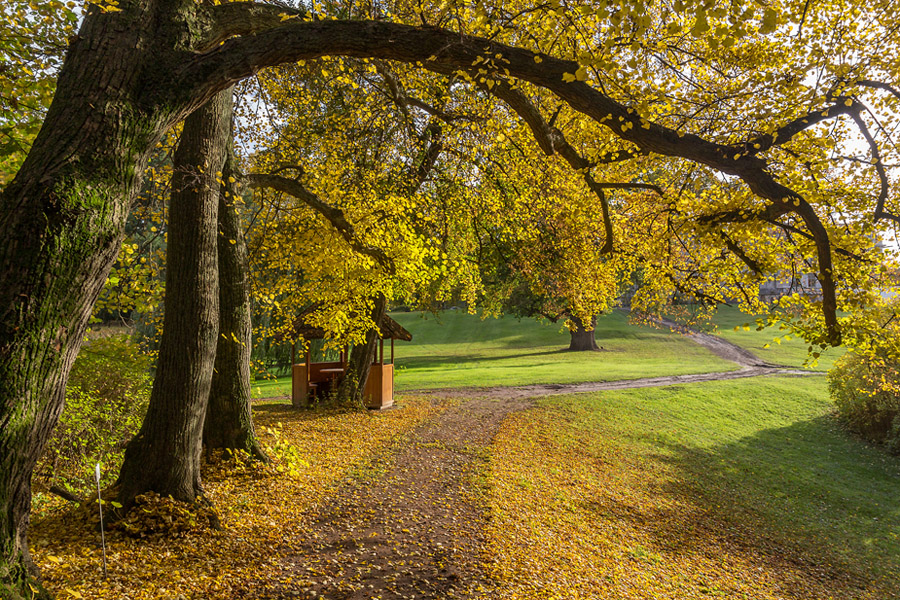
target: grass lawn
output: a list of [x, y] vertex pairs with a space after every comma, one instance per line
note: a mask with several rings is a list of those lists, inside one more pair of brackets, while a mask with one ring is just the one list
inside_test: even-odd
[[[556, 325], [528, 319], [519, 320], [510, 317], [484, 320], [461, 311], [447, 311], [438, 316], [417, 312], [390, 315], [413, 334], [413, 342], [396, 342], [395, 390], [404, 390], [471, 386], [482, 387], [523, 385], [541, 383], [572, 383], [733, 370], [737, 367], [675, 333], [629, 323], [626, 315], [616, 312], [598, 319], [597, 338], [604, 352], [567, 352], [569, 334]], [[272, 381], [253, 382], [254, 397], [269, 397], [290, 394], [290, 377]]]
[[508, 582], [509, 598], [636, 598], [899, 598], [900, 557], [900, 461], [844, 433], [833, 420], [824, 377], [765, 378], [548, 398], [535, 409], [510, 417], [496, 439], [489, 475], [492, 483], [490, 531], [497, 575]]
[[[760, 331], [756, 330], [755, 317], [741, 312], [735, 307], [720, 306], [713, 321], [719, 328], [717, 332], [720, 336], [751, 351], [762, 359], [772, 363], [796, 367], [803, 367], [808, 355], [808, 344], [801, 339], [793, 337], [789, 340], [784, 339], [785, 331], [780, 331], [776, 325]], [[815, 366], [809, 367], [813, 370], [826, 371], [832, 367], [835, 360], [844, 354], [845, 348], [839, 347], [824, 350]], [[749, 324], [749, 330], [744, 330], [742, 325]], [[775, 338], [780, 338], [780, 343], [775, 341]], [[735, 327], [739, 328], [736, 332]]]

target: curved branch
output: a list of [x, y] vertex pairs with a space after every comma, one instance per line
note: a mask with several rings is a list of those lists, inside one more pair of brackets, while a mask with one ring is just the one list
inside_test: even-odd
[[885, 168], [881, 158], [877, 143], [868, 128], [859, 111], [850, 114], [860, 130], [868, 144], [872, 155], [872, 162], [878, 174], [880, 182], [880, 190], [879, 195], [876, 201], [876, 208], [874, 212], [874, 219], [876, 222], [882, 218], [886, 218], [895, 222], [900, 223], [900, 217], [886, 210], [884, 206], [887, 200], [889, 191], [889, 182]]
[[581, 172], [586, 183], [596, 196], [600, 202], [605, 235], [604, 244], [600, 251], [601, 255], [612, 252], [614, 243], [614, 235], [608, 202], [603, 191], [604, 187], [611, 187], [612, 184], [600, 184], [594, 180], [589, 171], [592, 166], [566, 139], [560, 130], [545, 121], [538, 108], [521, 92], [513, 88], [505, 81], [499, 81], [490, 86], [484, 84], [482, 87], [505, 102], [524, 120], [531, 130], [534, 138], [544, 153], [548, 156], [558, 152], [577, 172]]
[[798, 206], [797, 212], [802, 219], [812, 235], [817, 251], [819, 267], [818, 277], [822, 290], [822, 306], [828, 342], [835, 346], [840, 345], [841, 341], [841, 333], [837, 321], [837, 310], [836, 289], [831, 251], [831, 243], [827, 231], [812, 206], [804, 199], [798, 195], [794, 195]]
[[845, 114], [852, 114], [859, 109], [854, 107], [854, 101], [846, 97], [838, 97], [833, 105], [812, 111], [778, 128], [775, 132], [754, 138], [743, 144], [742, 151], [754, 156], [769, 149], [773, 146], [785, 143], [799, 133], [820, 122]]
[[871, 80], [857, 80], [855, 83], [862, 86], [887, 91], [899, 99], [900, 99], [900, 89], [882, 82]]
[[521, 79], [551, 91], [577, 111], [603, 125], [620, 138], [637, 146], [640, 151], [682, 158], [709, 166], [723, 173], [740, 177], [754, 194], [801, 216], [815, 237], [823, 283], [823, 310], [830, 340], [838, 339], [830, 250], [827, 234], [810, 205], [774, 178], [765, 160], [749, 152], [735, 152], [735, 146], [721, 144], [644, 119], [632, 108], [618, 102], [587, 83], [574, 78], [578, 63], [498, 43], [487, 39], [429, 27], [416, 27], [380, 21], [320, 21], [304, 22], [295, 21], [247, 36], [229, 39], [210, 52], [189, 58], [155, 86], [148, 84], [148, 102], [169, 105], [173, 100], [188, 111], [200, 105], [214, 93], [266, 66], [332, 55], [387, 59], [416, 64], [438, 73], [467, 72], [478, 61], [486, 72]]
[[199, 9], [199, 21], [203, 30], [195, 47], [197, 52], [205, 52], [213, 49], [231, 37], [248, 35], [282, 25], [288, 19], [305, 17], [308, 13], [286, 6], [239, 1], [215, 5], [202, 5]]
[[250, 174], [240, 177], [250, 188], [258, 188], [265, 187], [288, 194], [302, 201], [325, 218], [338, 232], [352, 249], [359, 253], [371, 257], [388, 272], [392, 275], [395, 271], [393, 260], [380, 249], [362, 244], [356, 237], [355, 228], [346, 218], [343, 211], [328, 204], [296, 180], [272, 174]]

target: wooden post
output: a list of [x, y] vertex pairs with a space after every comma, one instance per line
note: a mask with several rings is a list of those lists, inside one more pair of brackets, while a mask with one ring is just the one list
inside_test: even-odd
[[380, 340], [380, 358], [379, 363], [383, 365], [384, 363], [384, 339], [383, 336]]
[[296, 342], [293, 342], [292, 345], [291, 362], [291, 366], [292, 366], [297, 363], [296, 362]]
[[394, 339], [392, 336], [391, 341], [391, 363], [393, 366], [394, 362]]

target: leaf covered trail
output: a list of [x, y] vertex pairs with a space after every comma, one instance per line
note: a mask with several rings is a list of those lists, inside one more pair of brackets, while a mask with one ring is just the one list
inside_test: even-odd
[[449, 408], [413, 432], [408, 441], [394, 456], [385, 457], [368, 472], [357, 474], [308, 521], [297, 528], [300, 552], [282, 560], [283, 575], [275, 578], [286, 582], [285, 572], [295, 574], [290, 583], [262, 587], [257, 592], [260, 598], [329, 598], [347, 600], [378, 598], [459, 598], [490, 597], [491, 586], [484, 570], [487, 540], [485, 536], [486, 498], [479, 479], [486, 464], [488, 446], [506, 415], [531, 405], [524, 401], [475, 399]]

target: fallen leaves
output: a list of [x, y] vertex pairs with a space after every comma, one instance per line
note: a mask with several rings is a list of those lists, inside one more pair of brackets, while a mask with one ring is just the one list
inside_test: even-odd
[[267, 446], [274, 463], [268, 467], [232, 456], [204, 469], [205, 490], [225, 529], [219, 532], [204, 525], [202, 511], [151, 494], [143, 495], [139, 505], [121, 525], [106, 534], [109, 580], [103, 580], [100, 532], [79, 510], [55, 503], [34, 514], [31, 532], [32, 554], [41, 571], [46, 586], [61, 598], [144, 600], [160, 598], [177, 599], [229, 600], [240, 595], [246, 584], [275, 572], [280, 555], [292, 553], [290, 532], [302, 514], [318, 504], [342, 479], [440, 408], [425, 400], [405, 399], [401, 409], [374, 414], [359, 412], [298, 412], [285, 405], [263, 405], [255, 407], [255, 416], [262, 443]]
[[714, 597], [768, 599], [894, 598], [879, 584], [864, 582], [829, 565], [825, 556], [811, 556], [769, 540], [764, 533], [737, 525], [720, 508], [704, 502], [702, 496], [679, 480], [677, 473], [659, 457], [630, 451], [622, 442], [573, 425], [569, 413], [557, 404], [511, 415], [495, 438], [490, 466], [491, 490], [489, 535], [492, 573], [499, 581], [500, 599], [677, 599]]

